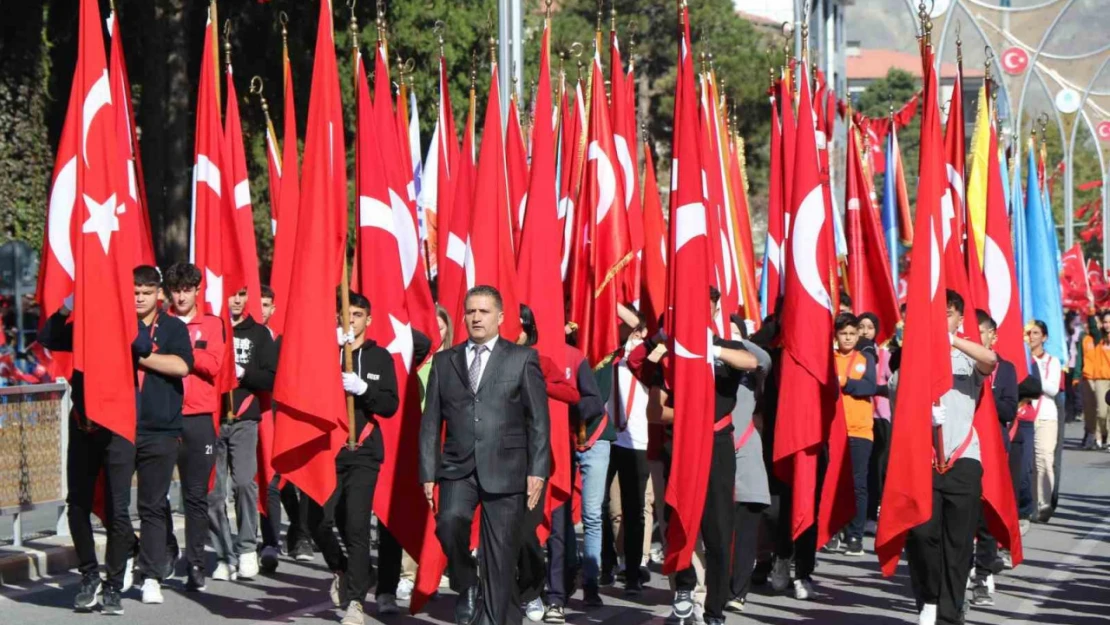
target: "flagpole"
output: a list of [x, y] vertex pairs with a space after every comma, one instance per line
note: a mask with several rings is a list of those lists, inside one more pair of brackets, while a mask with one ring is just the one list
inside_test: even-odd
[[[344, 336], [350, 332], [350, 296], [349, 269], [347, 261], [347, 236], [344, 232], [340, 294], [340, 321]], [[358, 58], [359, 54], [358, 37], [359, 32], [353, 0], [348, 0], [348, 6], [351, 11], [350, 24], [349, 28], [351, 37], [353, 73], [356, 97], [358, 92]], [[348, 429], [348, 449], [352, 451], [357, 450], [356, 427], [354, 412], [354, 396], [345, 392]], [[353, 373], [353, 349], [349, 341], [344, 341], [343, 353], [344, 373]], [[358, 180], [356, 163], [356, 199], [358, 195]]]
[[[225, 72], [230, 80], [232, 76], [231, 53], [230, 33], [231, 29], [231, 22], [229, 19], [225, 21], [223, 32], [224, 38]], [[226, 417], [229, 422], [234, 420], [236, 417], [234, 406], [233, 392], [229, 391], [226, 395], [227, 410]], [[215, 0], [212, 1], [213, 13], [215, 10]], [[219, 81], [216, 79], [217, 93]], [[229, 233], [224, 233], [225, 236]]]

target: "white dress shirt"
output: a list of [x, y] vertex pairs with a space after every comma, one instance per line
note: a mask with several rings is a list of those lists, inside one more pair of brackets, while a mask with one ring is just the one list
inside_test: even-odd
[[[479, 373], [478, 380], [480, 385], [480, 383], [490, 356], [499, 337], [495, 335], [492, 339], [485, 343], [486, 350], [481, 357], [479, 365]], [[466, 347], [466, 360], [468, 371], [472, 364], [477, 351], [478, 343], [468, 339]]]

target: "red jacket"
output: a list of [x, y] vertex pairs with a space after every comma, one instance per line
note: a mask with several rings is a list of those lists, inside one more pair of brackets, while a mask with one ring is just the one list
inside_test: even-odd
[[186, 323], [190, 338], [193, 346], [194, 364], [192, 371], [184, 380], [184, 399], [182, 412], [184, 416], [206, 415], [210, 416], [218, 411], [220, 398], [216, 391], [214, 383], [223, 364], [225, 339], [223, 323], [218, 317], [199, 313]]

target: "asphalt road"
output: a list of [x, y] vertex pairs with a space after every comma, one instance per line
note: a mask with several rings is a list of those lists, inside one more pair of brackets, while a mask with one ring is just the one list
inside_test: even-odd
[[[1076, 450], [1082, 426], [1070, 424], [1060, 508], [1050, 524], [1032, 526], [1025, 538], [1025, 564], [997, 578], [996, 606], [972, 609], [967, 623], [1072, 625], [1110, 622], [1110, 453]], [[304, 565], [284, 558], [276, 574], [247, 582], [209, 582], [206, 593], [185, 594], [181, 578], [168, 582], [163, 606], [141, 605], [137, 589], [124, 596], [125, 615], [113, 620], [119, 624], [195, 625], [216, 622], [318, 625], [337, 623], [341, 615], [329, 603], [327, 591], [330, 576], [320, 557]], [[728, 616], [729, 625], [807, 623], [835, 625], [917, 623], [904, 563], [893, 578], [882, 579], [875, 556], [860, 558], [820, 554], [815, 576], [816, 596], [807, 603], [772, 594], [769, 587], [756, 587], [744, 616]], [[76, 614], [69, 609], [78, 579], [73, 572], [18, 587], [0, 587], [0, 623], [44, 625], [76, 625], [103, 618], [98, 614]], [[623, 600], [618, 589], [606, 589], [606, 606], [586, 613], [577, 598], [571, 601], [566, 620], [575, 625], [661, 625], [669, 611], [671, 595], [662, 576], [654, 575], [648, 591], [635, 604]], [[448, 590], [419, 616], [387, 616], [382, 622], [409, 625], [452, 622], [454, 597]], [[372, 598], [366, 602], [367, 623], [378, 622]]]

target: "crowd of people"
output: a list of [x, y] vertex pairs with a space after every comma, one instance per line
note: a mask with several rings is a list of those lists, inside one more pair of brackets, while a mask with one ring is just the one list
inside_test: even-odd
[[[182, 563], [188, 592], [274, 572], [283, 558], [310, 562], [318, 551], [333, 574], [330, 595], [345, 625], [364, 623], [363, 602], [373, 590], [378, 615], [396, 614], [413, 592], [416, 564], [382, 523], [374, 534], [371, 507], [384, 451], [378, 421], [393, 417], [400, 403], [392, 354], [366, 336], [373, 304], [352, 291], [346, 325], [337, 319], [337, 360], [349, 345], [354, 364], [341, 374], [344, 393], [354, 401], [356, 448], [342, 447], [335, 459], [336, 490], [325, 503], [316, 502], [267, 467], [259, 449], [272, 425], [272, 390], [282, 342], [266, 325], [274, 309], [273, 292], [261, 287], [261, 319], [252, 318], [246, 289], [228, 299], [232, 336], [220, 318], [199, 312], [199, 268], [182, 262], [164, 271], [141, 265], [134, 270], [135, 339], [132, 344], [138, 416], [135, 444], [89, 420], [83, 412], [83, 375], [74, 373], [68, 452], [68, 520], [82, 577], [73, 607], [122, 615], [122, 595], [135, 585], [144, 604], [162, 604], [162, 590]], [[424, 401], [419, 441], [420, 483], [411, 484], [411, 497], [425, 497], [436, 514], [436, 535], [449, 562], [444, 582], [457, 594], [456, 623], [565, 622], [568, 601], [579, 593], [586, 611], [603, 605], [602, 587], [618, 585], [635, 601], [662, 559], [669, 510], [664, 501], [671, 460], [674, 388], [670, 388], [665, 320], [648, 320], [631, 305], [619, 305], [621, 347], [593, 369], [575, 346], [576, 327], [566, 326], [565, 363], [538, 354], [536, 322], [529, 307], [506, 312], [497, 289], [480, 285], [466, 293], [466, 341], [452, 347], [453, 318], [439, 307], [440, 349], [431, 355], [431, 339], [414, 331], [414, 358]], [[1087, 416], [1086, 448], [1106, 448], [1110, 371], [1110, 311], [1092, 315], [1088, 334], [1079, 315], [1069, 316], [1070, 363], [1045, 353], [1046, 324], [1034, 320], [1025, 330], [1032, 366], [1004, 361], [993, 350], [997, 325], [984, 310], [965, 310], [963, 298], [950, 290], [946, 299], [954, 386], [932, 410], [933, 426], [943, 426], [943, 461], [935, 463], [933, 517], [910, 532], [905, 555], [921, 624], [957, 623], [971, 606], [993, 605], [994, 579], [1010, 565], [982, 515], [978, 434], [972, 424], [981, 387], [990, 385], [1009, 458], [1022, 527], [1050, 520], [1058, 500], [1062, 420], [1082, 409]], [[741, 613], [753, 586], [764, 585], [802, 601], [814, 599], [817, 530], [791, 535], [792, 485], [778, 479], [771, 460], [780, 389], [776, 373], [782, 354], [777, 313], [760, 325], [720, 311], [718, 291], [708, 293], [719, 326], [713, 341], [715, 388], [714, 436], [699, 547], [690, 567], [671, 574], [673, 620], [684, 623], [722, 624], [727, 613]], [[856, 515], [820, 551], [854, 559], [865, 555], [864, 536], [875, 533], [886, 475], [901, 361], [901, 329], [880, 345], [878, 316], [852, 313], [844, 297], [831, 341], [848, 439]], [[552, 512], [546, 545], [537, 538], [552, 461], [549, 402], [563, 402], [569, 412], [570, 461], [580, 496]], [[73, 349], [69, 303], [47, 319], [37, 339], [51, 351]], [[178, 547], [168, 495], [175, 467], [181, 484], [185, 545]], [[102, 575], [94, 546], [92, 514], [102, 518], [108, 539]], [[499, 336], [507, 314], [519, 314], [524, 331], [516, 342]], [[219, 394], [221, 371], [233, 371], [238, 383], [232, 393]], [[138, 537], [128, 513], [134, 476], [137, 480]], [[965, 316], [978, 322], [978, 341], [963, 335]], [[480, 503], [481, 531], [472, 550], [471, 524]]]

